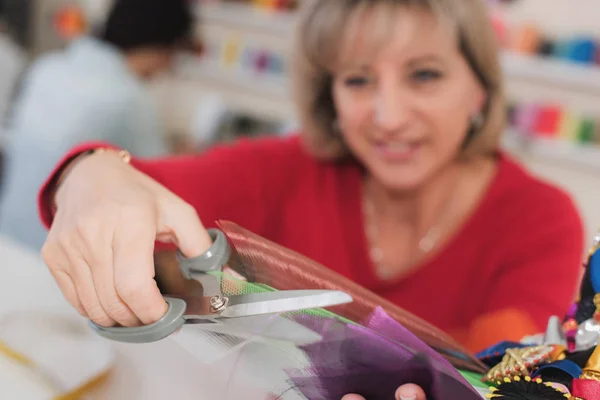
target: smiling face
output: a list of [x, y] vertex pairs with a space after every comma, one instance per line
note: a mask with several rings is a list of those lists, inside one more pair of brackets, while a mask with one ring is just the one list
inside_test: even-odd
[[[334, 67], [332, 91], [339, 128], [347, 146], [354, 155], [370, 172], [375, 179], [392, 191], [403, 191], [417, 188], [457, 158], [471, 125], [472, 117], [480, 113], [485, 101], [485, 92], [460, 51], [455, 29], [430, 12], [405, 6], [395, 8], [391, 19], [389, 7], [373, 8], [355, 18], [356, 28], [347, 30], [352, 33], [345, 36], [340, 58]], [[385, 26], [386, 20], [394, 25]]]

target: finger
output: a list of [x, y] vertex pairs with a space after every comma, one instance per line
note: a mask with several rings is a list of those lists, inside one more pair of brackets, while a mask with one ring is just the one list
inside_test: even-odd
[[396, 400], [426, 400], [425, 394], [423, 390], [419, 386], [412, 384], [407, 384], [399, 387], [395, 395]]
[[212, 244], [212, 240], [193, 207], [186, 203], [182, 202], [172, 207], [167, 219], [164, 223], [164, 230], [170, 232], [174, 237], [177, 246], [186, 257], [197, 257], [209, 249]]
[[64, 298], [84, 317], [89, 318], [78, 296], [74, 282], [70, 275], [64, 271], [60, 270], [50, 272], [57, 283], [63, 294]]
[[154, 278], [154, 264], [153, 260], [155, 229], [147, 224], [147, 219], [141, 217], [120, 226], [115, 232], [113, 239], [113, 257], [115, 286], [119, 296], [143, 324], [148, 324], [158, 321], [166, 312], [168, 307], [161, 294]]
[[365, 400], [365, 398], [359, 395], [353, 394], [347, 394], [349, 395], [345, 395], [341, 400]]
[[[139, 326], [141, 322], [121, 298], [118, 294], [115, 285], [113, 259], [113, 253], [110, 242], [94, 245], [87, 244], [86, 248], [90, 250], [90, 257], [85, 261], [91, 266], [92, 276], [95, 288], [102, 306], [108, 316], [122, 326]], [[100, 237], [100, 235], [92, 235], [92, 237]]]
[[75, 253], [72, 249], [70, 250], [63, 248], [68, 256], [73, 271], [72, 275], [78, 297], [89, 319], [101, 326], [114, 326], [116, 323], [106, 312], [102, 306], [95, 288], [90, 267], [80, 254]]
[[56, 282], [64, 297], [81, 315], [87, 318], [88, 316], [77, 294], [74, 281], [66, 271], [65, 267], [68, 265], [68, 258], [59, 245], [53, 242], [52, 239], [48, 239], [41, 250], [42, 256], [48, 268], [50, 273]]

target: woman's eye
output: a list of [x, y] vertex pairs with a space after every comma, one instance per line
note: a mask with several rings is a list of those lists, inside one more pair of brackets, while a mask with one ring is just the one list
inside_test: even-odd
[[413, 79], [418, 82], [426, 82], [433, 81], [438, 79], [442, 76], [441, 72], [436, 70], [430, 69], [420, 69], [412, 73], [412, 79]]
[[352, 76], [344, 79], [344, 82], [346, 86], [354, 86], [354, 87], [358, 86], [362, 86], [368, 84], [369, 80], [367, 77], [359, 76]]

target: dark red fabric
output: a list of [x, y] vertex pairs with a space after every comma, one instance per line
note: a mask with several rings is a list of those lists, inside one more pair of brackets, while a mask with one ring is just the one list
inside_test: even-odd
[[[131, 160], [134, 166], [165, 185], [194, 206], [207, 227], [214, 227], [217, 220], [228, 220], [329, 267], [446, 331], [468, 329], [480, 316], [509, 308], [529, 313], [538, 329], [543, 331], [550, 315], [563, 315], [573, 300], [581, 270], [580, 266], [584, 248], [582, 223], [571, 199], [562, 191], [529, 175], [507, 155], [499, 153], [497, 176], [479, 206], [450, 241], [416, 271], [401, 280], [382, 282], [377, 277], [368, 256], [361, 210], [361, 170], [355, 163], [318, 161], [306, 153], [298, 137], [264, 138], [223, 145], [213, 148], [204, 154], [152, 160]], [[45, 225], [51, 224], [46, 184], [40, 194], [40, 212]], [[80, 146], [64, 158], [95, 145]]]
[[583, 379], [574, 379], [571, 384], [571, 395], [585, 400], [595, 400], [600, 399], [600, 382], [595, 380]]

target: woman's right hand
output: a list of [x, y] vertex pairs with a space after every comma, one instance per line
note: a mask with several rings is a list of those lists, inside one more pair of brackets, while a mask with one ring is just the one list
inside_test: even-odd
[[57, 212], [42, 250], [43, 257], [66, 299], [84, 316], [103, 326], [133, 326], [155, 322], [163, 316], [167, 307], [154, 279], [155, 275], [153, 257], [155, 240], [175, 243], [185, 256], [192, 257], [199, 255], [210, 247], [211, 240], [193, 208], [163, 186], [126, 163], [113, 150], [93, 154], [82, 159], [69, 171], [56, 193]]

